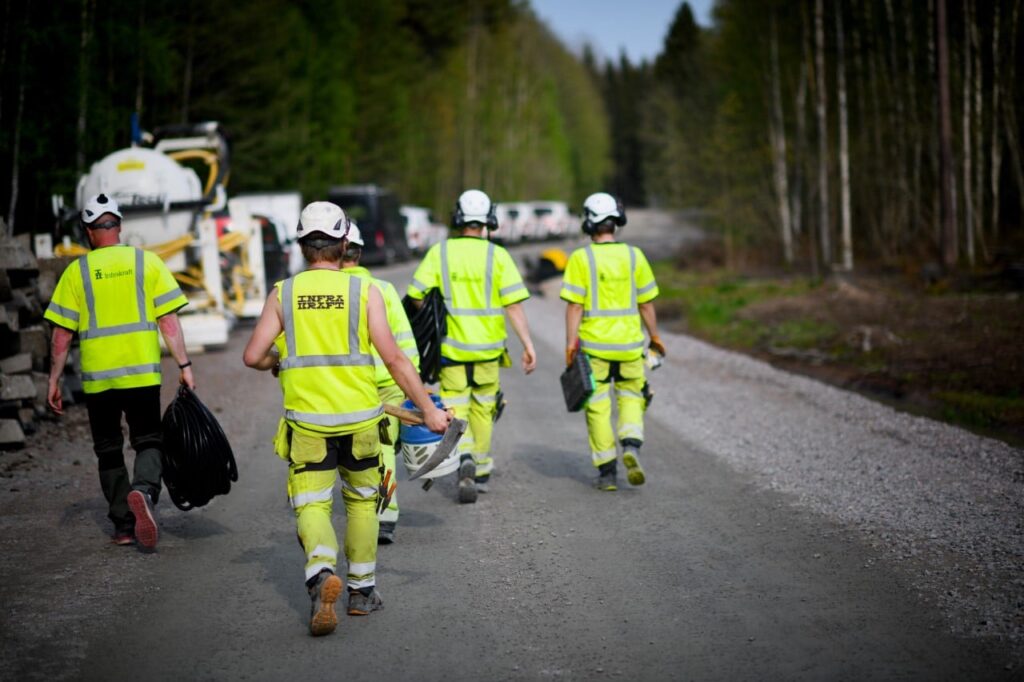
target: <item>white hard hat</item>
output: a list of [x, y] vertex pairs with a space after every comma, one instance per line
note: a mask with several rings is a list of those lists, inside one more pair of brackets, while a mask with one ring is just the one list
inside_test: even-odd
[[357, 224], [354, 220], [350, 220], [349, 222], [348, 241], [350, 245], [357, 246], [361, 248], [365, 246], [362, 236]]
[[497, 229], [498, 225], [495, 206], [487, 194], [480, 190], [472, 189], [462, 193], [456, 203], [451, 222], [454, 227], [460, 228], [470, 223], [480, 223], [492, 230]]
[[341, 240], [348, 234], [350, 222], [343, 209], [333, 203], [324, 201], [317, 201], [309, 204], [302, 210], [297, 228], [296, 238], [301, 240], [305, 237], [315, 234], [319, 234], [329, 238]]
[[122, 219], [123, 217], [115, 200], [102, 193], [89, 198], [82, 210], [81, 215], [82, 222], [86, 224], [91, 224], [95, 221], [102, 215], [108, 213], [117, 216], [118, 219]]
[[610, 218], [614, 220], [616, 226], [620, 227], [626, 224], [626, 217], [624, 208], [619, 200], [607, 193], [601, 192], [590, 195], [584, 202], [583, 207], [584, 218], [582, 225], [583, 231], [589, 234], [595, 230], [597, 225]]

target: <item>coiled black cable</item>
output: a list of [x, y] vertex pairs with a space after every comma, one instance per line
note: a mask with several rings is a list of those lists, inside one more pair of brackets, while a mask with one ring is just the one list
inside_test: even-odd
[[408, 296], [404, 297], [403, 302], [416, 342], [420, 358], [420, 379], [427, 384], [432, 384], [438, 381], [441, 365], [441, 344], [447, 333], [447, 312], [442, 292], [436, 288], [429, 289], [418, 308]]
[[219, 423], [193, 391], [183, 385], [166, 409], [162, 420], [163, 442], [163, 478], [170, 497], [175, 506], [184, 511], [207, 504], [215, 496], [229, 493], [232, 482], [237, 481], [237, 468], [231, 447]]

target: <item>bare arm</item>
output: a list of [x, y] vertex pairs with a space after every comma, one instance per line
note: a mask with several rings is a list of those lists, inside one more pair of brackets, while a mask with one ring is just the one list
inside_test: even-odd
[[639, 304], [639, 312], [643, 323], [648, 332], [650, 339], [650, 344], [653, 349], [663, 356], [667, 355], [666, 354], [665, 348], [658, 334], [656, 311], [653, 302], [648, 302]]
[[523, 369], [526, 374], [530, 374], [536, 367], [537, 361], [535, 351], [529, 331], [526, 315], [521, 303], [515, 303], [506, 307], [505, 309], [512, 327], [523, 346], [522, 365]]
[[55, 324], [51, 339], [51, 365], [48, 383], [48, 390], [47, 401], [50, 408], [53, 412], [59, 415], [63, 413], [62, 406], [62, 394], [60, 384], [60, 380], [63, 373], [73, 336], [72, 332]]
[[[158, 325], [168, 350], [179, 366], [189, 362], [185, 346], [183, 333], [178, 316], [174, 312], [158, 318]], [[193, 390], [196, 387], [191, 365], [180, 370], [179, 382]]]
[[387, 321], [386, 309], [381, 295], [376, 287], [371, 287], [367, 307], [368, 322], [370, 339], [391, 375], [404, 392], [423, 413], [426, 425], [432, 432], [443, 433], [452, 417], [434, 405], [413, 364], [398, 347]]
[[569, 365], [577, 349], [577, 344], [579, 340], [578, 334], [584, 310], [583, 305], [577, 303], [567, 302], [565, 319], [566, 323], [566, 364]]
[[271, 290], [258, 321], [243, 353], [243, 361], [248, 367], [262, 371], [272, 370], [278, 365], [278, 356], [273, 350], [275, 340], [283, 330], [280, 302], [278, 301], [276, 287]]

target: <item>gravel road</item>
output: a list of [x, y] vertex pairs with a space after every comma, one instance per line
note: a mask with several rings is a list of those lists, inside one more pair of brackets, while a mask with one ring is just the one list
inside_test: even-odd
[[[307, 637], [308, 600], [302, 585], [301, 558], [284, 492], [285, 468], [268, 449], [281, 399], [271, 376], [245, 370], [239, 357], [249, 330], [238, 329], [226, 349], [195, 357], [201, 396], [218, 415], [235, 448], [241, 478], [230, 494], [197, 511], [179, 513], [164, 499], [158, 508], [164, 534], [158, 552], [149, 555], [106, 544], [105, 511], [81, 407], [44, 431], [9, 469], [0, 489], [0, 679], [119, 679], [275, 680], [287, 677], [416, 680], [543, 679], [1019, 679], [1024, 665], [1024, 456], [1020, 450], [886, 407], [679, 335], [664, 334], [670, 358], [651, 378], [655, 391], [643, 456], [649, 484], [605, 494], [592, 489], [583, 418], [565, 413], [557, 383], [563, 349], [562, 306], [552, 282], [526, 305], [541, 364], [530, 378], [513, 368], [504, 375], [510, 406], [499, 425], [493, 490], [474, 505], [456, 505], [453, 481], [441, 480], [429, 491], [401, 484], [398, 542], [379, 551], [379, 580], [386, 608], [364, 619], [343, 617], [337, 633], [321, 641]], [[690, 237], [661, 214], [636, 213], [625, 234], [649, 247]], [[408, 280], [412, 267], [382, 269], [398, 284]]]

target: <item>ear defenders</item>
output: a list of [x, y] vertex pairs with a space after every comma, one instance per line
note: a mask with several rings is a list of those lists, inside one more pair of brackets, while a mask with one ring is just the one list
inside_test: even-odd
[[[597, 193], [587, 198], [584, 203], [582, 211], [584, 218], [581, 224], [582, 231], [589, 236], [596, 234], [598, 225], [611, 218], [618, 229], [627, 224], [626, 212], [620, 199], [606, 193]], [[614, 209], [611, 208], [614, 202]]]
[[481, 223], [490, 231], [498, 230], [498, 222], [495, 203], [484, 193], [478, 190], [467, 190], [458, 199], [452, 214], [451, 223], [452, 227], [459, 229], [463, 228], [471, 223]]

